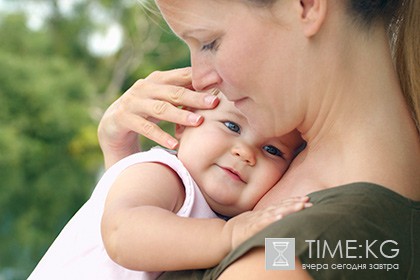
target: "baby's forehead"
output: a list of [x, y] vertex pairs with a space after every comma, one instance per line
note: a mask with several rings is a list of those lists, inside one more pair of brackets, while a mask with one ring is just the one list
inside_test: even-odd
[[233, 116], [237, 117], [235, 118], [246, 120], [246, 118], [244, 114], [235, 106], [234, 102], [230, 101], [219, 91], [214, 94], [219, 97], [220, 101], [218, 105], [215, 109], [211, 110], [204, 110], [211, 114], [212, 113], [218, 113], [227, 114]]

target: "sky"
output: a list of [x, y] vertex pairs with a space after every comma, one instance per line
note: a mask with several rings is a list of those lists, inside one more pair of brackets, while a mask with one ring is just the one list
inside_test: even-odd
[[[97, 24], [107, 27], [100, 31], [90, 34], [88, 41], [88, 49], [94, 54], [100, 56], [106, 56], [114, 54], [121, 47], [123, 36], [123, 31], [121, 27], [105, 10], [98, 6], [92, 6], [91, 10], [92, 18]], [[50, 14], [50, 9], [48, 5], [44, 3], [31, 0], [27, 0], [24, 4], [19, 1], [7, 0], [0, 0], [0, 12], [11, 12], [20, 10], [25, 11], [27, 18], [27, 24], [30, 29], [37, 30], [43, 27], [44, 19]], [[84, 0], [60, 0], [58, 3], [60, 10], [65, 14], [69, 14], [72, 12], [74, 4]]]

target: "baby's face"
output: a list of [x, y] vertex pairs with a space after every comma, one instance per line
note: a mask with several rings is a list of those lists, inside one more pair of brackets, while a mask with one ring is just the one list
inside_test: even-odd
[[204, 118], [204, 122], [197, 128], [187, 128], [182, 132], [178, 154], [179, 158], [187, 168], [202, 191], [207, 201], [215, 212], [228, 216], [233, 216], [252, 209], [258, 201], [282, 176], [293, 158], [295, 149], [303, 142], [297, 133], [290, 134], [282, 137], [264, 137], [251, 129], [245, 116], [229, 101], [221, 94], [221, 102], [215, 110], [204, 110], [199, 112]]

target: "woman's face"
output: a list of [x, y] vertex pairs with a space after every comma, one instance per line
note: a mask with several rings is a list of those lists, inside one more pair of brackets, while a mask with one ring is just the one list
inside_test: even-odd
[[260, 133], [267, 136], [279, 136], [296, 128], [301, 118], [301, 106], [297, 92], [298, 64], [296, 50], [299, 49], [299, 40], [293, 30], [294, 13], [283, 11], [289, 11], [297, 1], [279, 1], [272, 8], [260, 7], [255, 7], [242, 1], [191, 0], [156, 0], [158, 5], [165, 19], [174, 32], [190, 47], [194, 89], [201, 91], [215, 87], [220, 89], [248, 119], [249, 123]]

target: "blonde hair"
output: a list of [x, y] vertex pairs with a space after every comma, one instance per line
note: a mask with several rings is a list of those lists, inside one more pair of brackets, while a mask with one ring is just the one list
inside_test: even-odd
[[419, 120], [420, 122], [420, 38], [420, 34], [419, 30], [420, 24], [420, 0], [404, 0], [398, 15], [394, 21], [394, 31], [395, 37], [393, 41], [393, 48], [396, 67], [406, 102], [411, 110], [418, 129], [420, 132]]

